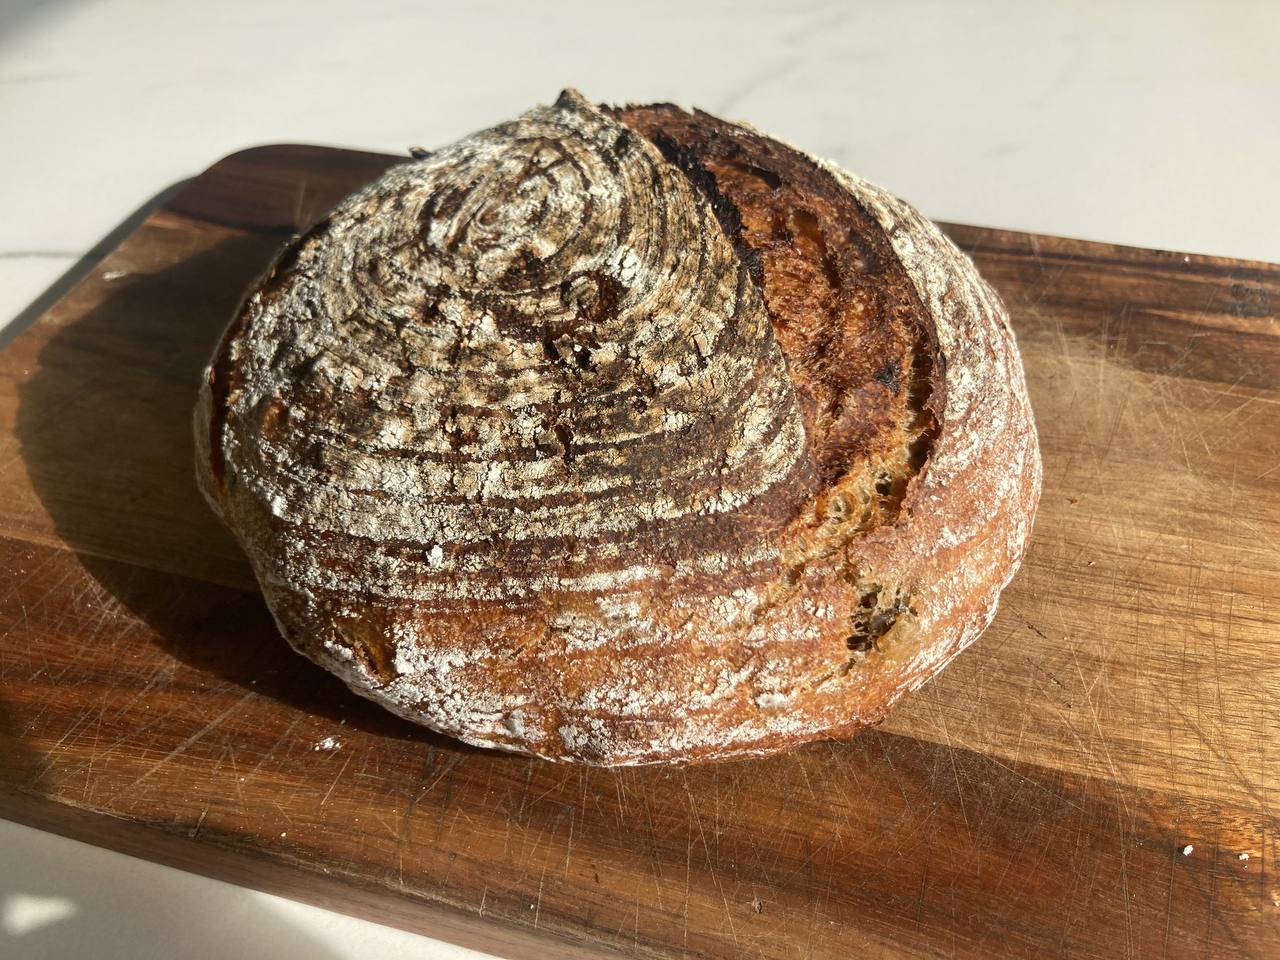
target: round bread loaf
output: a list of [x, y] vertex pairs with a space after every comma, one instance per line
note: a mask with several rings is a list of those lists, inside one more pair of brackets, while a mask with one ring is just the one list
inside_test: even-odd
[[210, 363], [196, 413], [199, 484], [245, 549], [281, 630], [292, 646], [389, 710], [469, 743], [596, 765], [684, 761], [768, 753], [811, 739], [844, 736], [877, 719], [979, 636], [1022, 557], [1038, 498], [1042, 470], [1018, 352], [1002, 305], [968, 259], [923, 216], [883, 190], [746, 127], [666, 105], [603, 109], [568, 90], [557, 102], [390, 170], [289, 245], [242, 305]]

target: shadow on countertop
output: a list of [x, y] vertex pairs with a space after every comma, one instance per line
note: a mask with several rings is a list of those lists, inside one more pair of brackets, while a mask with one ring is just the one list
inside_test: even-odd
[[53, 8], [68, 5], [72, 0], [5, 0], [0, 5], [0, 46], [4, 46], [5, 42], [18, 38], [22, 27], [35, 16], [47, 15]]

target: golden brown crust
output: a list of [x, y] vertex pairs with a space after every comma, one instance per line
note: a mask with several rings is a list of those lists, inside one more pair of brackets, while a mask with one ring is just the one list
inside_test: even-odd
[[555, 104], [389, 172], [292, 245], [240, 311], [212, 362], [195, 423], [201, 488], [245, 546], [281, 629], [293, 645], [393, 711], [470, 742], [585, 763], [645, 763], [764, 753], [871, 723], [981, 632], [1022, 555], [1039, 489], [1039, 457], [1016, 349], [998, 301], [959, 252], [919, 215], [884, 192], [746, 128], [664, 106], [600, 110], [568, 92]]

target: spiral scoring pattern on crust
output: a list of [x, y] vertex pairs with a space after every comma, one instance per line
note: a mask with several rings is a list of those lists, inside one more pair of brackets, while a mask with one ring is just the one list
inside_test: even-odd
[[[695, 201], [691, 187], [647, 142], [569, 94], [559, 102], [397, 169], [335, 211], [245, 307], [253, 335], [232, 345], [224, 449], [240, 483], [295, 532], [271, 567], [281, 581], [323, 589], [364, 591], [395, 600], [498, 599], [574, 588], [574, 567], [590, 564], [590, 590], [610, 579], [637, 585], [669, 568], [690, 566], [725, 542], [761, 544], [794, 512], [809, 488], [803, 426], [760, 296], [705, 205]], [[338, 568], [314, 543], [325, 539], [362, 539]]]

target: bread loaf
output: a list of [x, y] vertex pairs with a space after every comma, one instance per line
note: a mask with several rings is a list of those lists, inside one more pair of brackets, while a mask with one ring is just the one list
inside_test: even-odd
[[914, 209], [879, 188], [743, 126], [666, 105], [600, 109], [569, 90], [557, 102], [391, 169], [289, 245], [244, 302], [205, 372], [196, 415], [199, 485], [244, 547], [284, 636], [299, 651], [396, 713], [470, 743], [588, 764], [639, 764], [762, 754], [872, 724], [979, 635], [1023, 555], [1040, 489], [1040, 460], [1018, 352], [1002, 304], [963, 254]]

